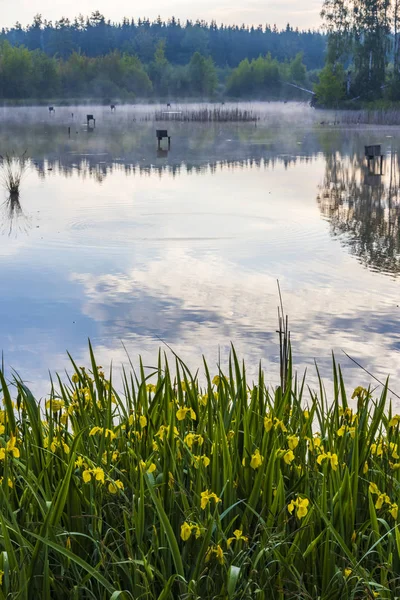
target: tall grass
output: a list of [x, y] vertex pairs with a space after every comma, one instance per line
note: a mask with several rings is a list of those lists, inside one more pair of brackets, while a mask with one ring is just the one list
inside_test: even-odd
[[363, 124], [374, 125], [391, 126], [400, 125], [400, 110], [396, 108], [384, 108], [380, 109], [347, 110], [341, 110], [339, 114], [340, 122], [343, 124]]
[[327, 398], [321, 381], [318, 393], [307, 389], [304, 380], [293, 379], [289, 347], [285, 385], [272, 390], [267, 387], [261, 367], [256, 382], [251, 384], [233, 349], [226, 372], [213, 371], [203, 362], [204, 387], [178, 358], [172, 366], [160, 353], [157, 366], [149, 371], [140, 363], [137, 371], [124, 371], [121, 385], [114, 387], [112, 375], [99, 366], [90, 347], [91, 367], [80, 367], [71, 360], [71, 377], [51, 380], [49, 396], [40, 405], [17, 374], [8, 382], [0, 370], [4, 409], [0, 414], [0, 576], [0, 598], [37, 599], [234, 599], [392, 599], [400, 596], [400, 538], [397, 501], [400, 487], [400, 416], [393, 415], [386, 386], [379, 397], [361, 386], [348, 398], [339, 366], [333, 362], [334, 396]]
[[28, 167], [29, 163], [25, 152], [21, 156], [10, 154], [0, 155], [0, 180], [8, 192], [11, 197], [18, 198], [20, 191], [20, 187], [22, 179]]

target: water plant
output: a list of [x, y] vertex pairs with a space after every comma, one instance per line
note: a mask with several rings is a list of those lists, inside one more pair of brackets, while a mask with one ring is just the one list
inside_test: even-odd
[[316, 393], [293, 375], [289, 347], [284, 387], [268, 388], [261, 367], [256, 381], [250, 384], [233, 348], [225, 373], [203, 363], [202, 383], [177, 357], [172, 365], [160, 353], [155, 367], [124, 370], [121, 384], [115, 386], [111, 370], [107, 375], [90, 349], [90, 367], [80, 367], [71, 359], [71, 375], [51, 379], [49, 396], [39, 403], [17, 374], [8, 380], [0, 370], [0, 383], [4, 406], [0, 414], [0, 598], [47, 599], [235, 599], [391, 599], [400, 595], [400, 534], [398, 528], [398, 504], [400, 484], [400, 415], [393, 413], [386, 385], [377, 398], [370, 388], [359, 387], [348, 397], [340, 368], [333, 359], [333, 396], [327, 398], [322, 382]]
[[29, 162], [26, 155], [26, 151], [22, 155], [6, 154], [4, 156], [0, 155], [0, 179], [11, 197], [18, 198], [20, 190], [21, 181], [29, 165]]
[[168, 121], [191, 122], [254, 122], [258, 121], [260, 117], [252, 110], [235, 107], [229, 107], [225, 108], [219, 107], [199, 107], [197, 108], [186, 108], [182, 110], [168, 111], [156, 110], [154, 116], [155, 121]]
[[[382, 108], [356, 109], [351, 110], [347, 109], [341, 110], [338, 114], [341, 125], [357, 125], [363, 124], [385, 126], [395, 126], [400, 124], [400, 111], [395, 107], [384, 107]], [[329, 120], [329, 113], [324, 112], [320, 113], [326, 115]]]

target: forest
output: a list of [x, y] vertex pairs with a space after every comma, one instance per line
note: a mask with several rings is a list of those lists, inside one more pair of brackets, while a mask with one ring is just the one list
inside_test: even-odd
[[267, 25], [255, 27], [229, 26], [187, 21], [184, 25], [172, 17], [168, 22], [124, 19], [121, 23], [112, 23], [97, 11], [88, 18], [78, 17], [72, 22], [65, 18], [51, 24], [38, 14], [30, 25], [23, 27], [18, 23], [10, 29], [2, 29], [0, 33], [0, 97], [5, 100], [91, 97], [105, 100], [120, 99], [124, 101], [143, 98], [161, 99], [194, 97], [203, 98], [221, 98], [226, 96], [236, 98], [290, 98], [299, 93], [285, 83], [312, 86], [317, 79], [316, 73], [323, 67], [327, 36], [317, 31], [300, 31], [289, 26], [282, 30]]
[[36, 14], [32, 23], [23, 27], [20, 23], [0, 30], [0, 98], [6, 101], [59, 99], [66, 102], [85, 98], [103, 101], [163, 100], [192, 98], [220, 100], [227, 99], [309, 99], [310, 95], [295, 89], [294, 84], [316, 92], [316, 104], [320, 106], [354, 108], [361, 104], [400, 101], [400, 0], [324, 0], [321, 15], [321, 31], [300, 31], [288, 25], [280, 31], [275, 25], [239, 26], [193, 21], [181, 22], [173, 17], [169, 21], [125, 18], [119, 23], [110, 22], [97, 10], [89, 17], [63, 18], [53, 23]]
[[172, 64], [187, 65], [196, 51], [203, 55], [211, 57], [218, 68], [235, 67], [244, 59], [252, 60], [269, 53], [280, 62], [294, 58], [299, 53], [303, 53], [305, 64], [309, 70], [321, 68], [326, 44], [326, 36], [316, 31], [300, 31], [289, 26], [282, 30], [266, 25], [257, 27], [218, 25], [214, 22], [209, 23], [187, 21], [183, 24], [173, 17], [165, 23], [159, 19], [153, 22], [146, 19], [130, 20], [126, 18], [120, 23], [113, 23], [106, 21], [104, 16], [95, 10], [88, 19], [81, 16], [71, 22], [64, 17], [53, 24], [43, 19], [41, 15], [37, 15], [31, 24], [23, 28], [18, 22], [13, 28], [0, 30], [0, 41], [9, 41], [13, 46], [22, 45], [31, 50], [41, 50], [49, 56], [67, 59], [74, 51], [90, 57], [103, 56], [114, 51], [136, 56], [143, 64], [151, 63], [160, 41], [164, 42], [166, 59]]
[[320, 81], [316, 88], [318, 100], [323, 105], [332, 106], [351, 101], [375, 101], [381, 99], [392, 101], [400, 101], [400, 0], [324, 0], [323, 9], [321, 14], [328, 37], [325, 67], [320, 74]]

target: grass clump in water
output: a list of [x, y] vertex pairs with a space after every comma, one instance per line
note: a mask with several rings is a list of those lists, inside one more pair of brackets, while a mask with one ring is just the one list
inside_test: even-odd
[[103, 599], [272, 599], [301, 598], [340, 599], [393, 598], [399, 595], [400, 541], [397, 504], [400, 486], [400, 416], [392, 414], [386, 386], [378, 399], [368, 389], [356, 388], [351, 399], [347, 397], [340, 370], [333, 361], [334, 396], [328, 399], [323, 391], [306, 393], [305, 383], [292, 378], [290, 355], [285, 386], [272, 391], [266, 386], [261, 368], [255, 385], [249, 383], [233, 349], [226, 373], [212, 373], [204, 362], [204, 386], [177, 358], [173, 375], [167, 360], [159, 357], [157, 367], [148, 372], [141, 363], [138, 372], [124, 372], [120, 394], [97, 362], [90, 347], [91, 367], [85, 369], [72, 362], [73, 373], [66, 384], [58, 377], [41, 407], [18, 376], [8, 383], [0, 371], [4, 409], [0, 414], [0, 576], [0, 598]]
[[26, 156], [26, 152], [20, 156], [10, 154], [0, 155], [0, 179], [11, 197], [15, 199], [19, 197], [21, 182], [23, 177], [28, 167], [29, 163]]

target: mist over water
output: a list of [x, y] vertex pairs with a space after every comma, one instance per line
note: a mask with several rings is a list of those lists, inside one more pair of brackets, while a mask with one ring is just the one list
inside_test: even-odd
[[[165, 107], [146, 106], [118, 107], [114, 114], [106, 107], [57, 107], [54, 116], [46, 108], [0, 108], [0, 152], [28, 153], [31, 163], [21, 185], [19, 206], [10, 205], [6, 192], [0, 189], [0, 343], [7, 365], [16, 368], [40, 395], [47, 390], [47, 369], [63, 369], [68, 363], [66, 348], [80, 365], [87, 362], [86, 339], [90, 337], [102, 365], [127, 363], [122, 341], [134, 362], [140, 352], [147, 364], [154, 364], [158, 349], [164, 340], [193, 368], [199, 367], [202, 353], [213, 363], [227, 358], [231, 341], [254, 374], [261, 359], [269, 382], [278, 383], [277, 283], [279, 279], [291, 326], [296, 369], [310, 368], [309, 379], [315, 382], [314, 359], [329, 382], [331, 350], [335, 350], [350, 384], [365, 383], [366, 376], [341, 353], [342, 348], [378, 377], [400, 376], [399, 341], [400, 205], [398, 196], [399, 172], [398, 143], [393, 129], [334, 125], [336, 115], [314, 111], [305, 105], [265, 104], [247, 106], [260, 116], [255, 123], [230, 123], [154, 122], [151, 115]], [[386, 157], [383, 176], [369, 173], [364, 160], [364, 145], [380, 142]], [[167, 129], [172, 138], [170, 151], [166, 140], [158, 150], [155, 129]], [[94, 114], [97, 126], [88, 132], [86, 114]], [[172, 107], [172, 111], [186, 110], [188, 105]]]

